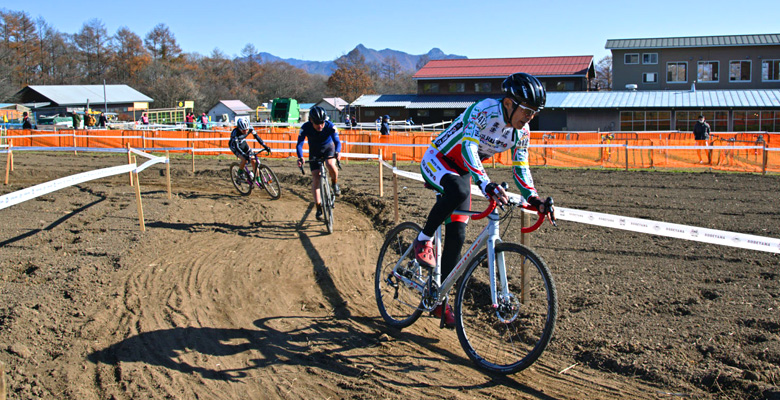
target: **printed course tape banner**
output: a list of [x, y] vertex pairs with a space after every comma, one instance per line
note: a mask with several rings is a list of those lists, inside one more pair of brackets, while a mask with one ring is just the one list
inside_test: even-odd
[[130, 172], [136, 168], [136, 164], [128, 164], [85, 172], [50, 181], [21, 190], [0, 196], [0, 210], [11, 206], [52, 192], [88, 181]]
[[[780, 239], [704, 228], [614, 215], [579, 210], [560, 207], [556, 207], [556, 213], [557, 219], [605, 227], [655, 235], [702, 242], [739, 248], [776, 253], [780, 253]], [[394, 174], [418, 181], [423, 181], [422, 175], [400, 170], [383, 161], [383, 165], [392, 169]], [[482, 197], [482, 191], [476, 186], [472, 185], [471, 194]], [[515, 199], [523, 197], [513, 193], [507, 194]]]

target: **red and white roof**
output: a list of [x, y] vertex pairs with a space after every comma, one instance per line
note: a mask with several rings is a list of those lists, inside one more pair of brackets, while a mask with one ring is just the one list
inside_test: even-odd
[[514, 58], [464, 59], [453, 59], [431, 60], [412, 77], [416, 79], [474, 78], [496, 78], [505, 77], [513, 73], [524, 72], [539, 77], [568, 76], [566, 77], [586, 76], [593, 63], [593, 56], [563, 56], [561, 57], [536, 57]]

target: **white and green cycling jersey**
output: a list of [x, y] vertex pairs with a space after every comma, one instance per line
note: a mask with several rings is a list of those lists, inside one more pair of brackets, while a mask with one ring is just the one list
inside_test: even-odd
[[443, 132], [432, 141], [432, 146], [438, 153], [460, 169], [461, 173], [468, 171], [474, 181], [484, 192], [486, 186], [490, 181], [481, 162], [495, 155], [511, 148], [512, 153], [514, 181], [524, 198], [537, 195], [529, 168], [528, 151], [530, 131], [527, 123], [520, 131], [505, 122], [503, 106], [499, 100], [490, 98], [473, 104], [464, 112]]

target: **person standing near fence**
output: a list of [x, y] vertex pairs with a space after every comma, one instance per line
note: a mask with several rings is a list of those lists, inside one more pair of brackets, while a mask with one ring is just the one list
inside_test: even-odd
[[107, 122], [108, 122], [107, 118], [103, 112], [101, 112], [98, 119], [98, 126], [102, 128], [104, 128], [107, 126]]
[[149, 125], [149, 118], [146, 112], [143, 112], [141, 118], [141, 123], [144, 125]]
[[200, 118], [201, 125], [201, 129], [205, 130], [208, 129], [208, 118], [206, 114], [207, 113], [202, 113], [201, 117]]
[[389, 135], [390, 133], [389, 119], [389, 115], [384, 115], [382, 118], [381, 122], [380, 131], [381, 135]]
[[72, 112], [72, 119], [73, 129], [80, 129], [81, 127], [81, 119], [77, 112]]
[[28, 113], [25, 111], [24, 113], [23, 111], [22, 125], [22, 129], [33, 129], [32, 126]]
[[[693, 129], [694, 138], [697, 146], [703, 146], [707, 148], [710, 135], [710, 125], [705, 122], [705, 117], [700, 114], [698, 120]], [[698, 162], [701, 164], [703, 161], [701, 153], [702, 151], [701, 149], [697, 149]], [[711, 164], [711, 160], [712, 156], [710, 150], [705, 150], [707, 155], [708, 164]]]

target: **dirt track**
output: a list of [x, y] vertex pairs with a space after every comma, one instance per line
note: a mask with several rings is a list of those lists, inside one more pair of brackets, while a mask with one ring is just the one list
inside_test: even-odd
[[[7, 363], [10, 398], [126, 399], [369, 398], [641, 399], [646, 398], [780, 398], [780, 261], [775, 255], [564, 223], [558, 228], [544, 227], [531, 242], [553, 268], [559, 292], [561, 313], [553, 344], [533, 368], [507, 378], [491, 377], [474, 369], [460, 347], [454, 332], [439, 330], [437, 322], [428, 317], [402, 332], [387, 331], [377, 313], [372, 287], [374, 267], [383, 232], [392, 225], [392, 198], [378, 199], [375, 164], [349, 163], [342, 172], [344, 193], [336, 212], [336, 232], [330, 237], [313, 217], [306, 182], [288, 160], [268, 161], [285, 183], [283, 198], [275, 202], [259, 191], [246, 198], [236, 195], [225, 174], [230, 158], [198, 160], [195, 176], [186, 158], [173, 160], [174, 198], [168, 201], [159, 167], [146, 170], [141, 177], [147, 232], [139, 232], [134, 193], [125, 176], [87, 183], [0, 211], [0, 361]], [[780, 177], [752, 175], [536, 169], [536, 186], [562, 206], [780, 238]], [[12, 183], [1, 194], [74, 173], [123, 163], [121, 156], [17, 154]], [[431, 196], [415, 181], [402, 180], [401, 217], [421, 222], [431, 204]], [[494, 179], [510, 181], [508, 170], [488, 171]], [[515, 229], [508, 230], [503, 239], [517, 241]]]

